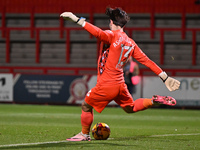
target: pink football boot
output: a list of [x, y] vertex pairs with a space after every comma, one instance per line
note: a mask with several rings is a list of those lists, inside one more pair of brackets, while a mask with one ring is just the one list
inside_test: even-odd
[[154, 95], [152, 98], [153, 102], [160, 104], [168, 105], [172, 106], [176, 105], [176, 100], [172, 97], [168, 96], [164, 96]]
[[66, 139], [68, 141], [91, 141], [90, 135], [86, 135], [81, 132], [76, 135], [70, 138]]

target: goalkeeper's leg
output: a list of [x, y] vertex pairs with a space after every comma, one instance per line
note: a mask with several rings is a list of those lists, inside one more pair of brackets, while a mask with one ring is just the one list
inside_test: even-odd
[[155, 95], [150, 99], [144, 98], [140, 98], [134, 101], [134, 106], [128, 106], [130, 105], [123, 107], [124, 111], [126, 111], [128, 113], [132, 113], [144, 110], [149, 108], [154, 104], [162, 104], [172, 106], [176, 105], [176, 101], [173, 97], [167, 96], [163, 96]]
[[82, 110], [81, 119], [82, 131], [76, 135], [70, 138], [69, 138], [65, 140], [72, 141], [89, 141], [91, 140], [89, 132], [90, 132], [90, 130], [93, 120], [93, 107], [88, 104], [84, 101], [82, 104]]
[[85, 134], [89, 134], [91, 126], [93, 122], [93, 107], [88, 104], [84, 101], [82, 104], [82, 112], [81, 117], [82, 133]]
[[124, 111], [128, 113], [132, 113], [144, 110], [150, 108], [153, 104], [153, 103], [152, 99], [142, 98], [140, 98], [134, 101], [134, 106], [128, 105], [124, 107], [122, 107]]

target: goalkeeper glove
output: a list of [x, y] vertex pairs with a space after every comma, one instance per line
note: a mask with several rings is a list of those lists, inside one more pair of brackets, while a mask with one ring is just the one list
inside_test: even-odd
[[159, 77], [162, 79], [169, 91], [174, 91], [179, 89], [180, 83], [179, 81], [173, 78], [169, 77], [166, 73], [167, 72], [163, 72], [159, 74]]
[[85, 22], [86, 19], [82, 17], [80, 18], [77, 17], [77, 16], [70, 12], [65, 12], [61, 14], [60, 13], [60, 17], [62, 17], [67, 20], [68, 19], [69, 19], [78, 24], [79, 25], [84, 26]]

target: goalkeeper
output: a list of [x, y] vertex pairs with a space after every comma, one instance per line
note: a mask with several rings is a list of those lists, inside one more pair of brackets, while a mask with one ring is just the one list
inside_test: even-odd
[[82, 131], [76, 135], [66, 140], [71, 141], [90, 141], [90, 130], [93, 120], [93, 107], [97, 112], [101, 113], [104, 108], [113, 100], [119, 105], [120, 105], [125, 112], [129, 113], [133, 113], [144, 110], [151, 107], [155, 103], [163, 104], [172, 106], [176, 104], [176, 100], [169, 96], [163, 96], [155, 95], [150, 98], [140, 98], [134, 101], [128, 90], [126, 85], [124, 81], [123, 72], [123, 67], [127, 61], [130, 56], [134, 57], [136, 60], [149, 68], [157, 75], [162, 79], [169, 91], [174, 91], [179, 89], [180, 83], [179, 81], [175, 79], [168, 76], [160, 67], [147, 57], [133, 40], [127, 36], [123, 29], [126, 24], [130, 19], [126, 12], [119, 8], [111, 9], [113, 8], [106, 8], [106, 14], [110, 20], [109, 26], [111, 30], [106, 30], [104, 31], [97, 27], [85, 21], [85, 18], [79, 18], [70, 12], [65, 12], [59, 15], [65, 19], [69, 19], [81, 26], [86, 30], [97, 38], [101, 41], [101, 48], [99, 57], [98, 62], [98, 69], [97, 82], [96, 86], [89, 91], [86, 96], [82, 104], [82, 110], [81, 119]]

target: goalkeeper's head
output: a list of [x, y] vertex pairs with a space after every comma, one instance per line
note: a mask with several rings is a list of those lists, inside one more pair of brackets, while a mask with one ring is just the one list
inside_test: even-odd
[[122, 29], [130, 19], [130, 18], [125, 11], [120, 8], [115, 8], [115, 9], [108, 7], [106, 10], [106, 15], [110, 17], [109, 18], [113, 21], [113, 24], [117, 25], [115, 26], [120, 26]]

